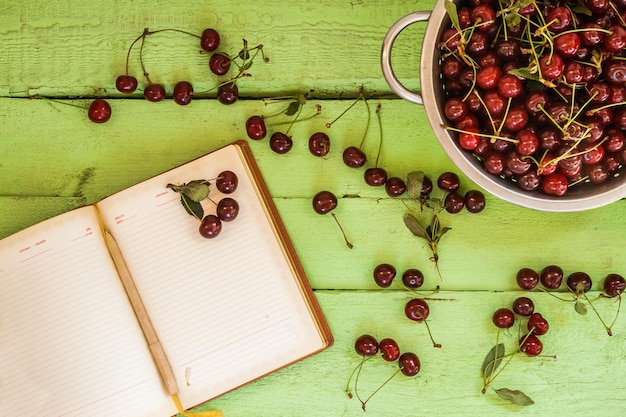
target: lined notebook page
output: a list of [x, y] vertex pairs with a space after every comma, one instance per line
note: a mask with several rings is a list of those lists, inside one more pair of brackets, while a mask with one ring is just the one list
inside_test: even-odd
[[[99, 205], [105, 225], [117, 240], [181, 388], [180, 398], [186, 408], [214, 397], [322, 348], [324, 344], [294, 280], [288, 263], [277, 242], [236, 147], [232, 145], [103, 200]], [[239, 215], [233, 222], [224, 222], [221, 234], [213, 239], [205, 239], [198, 234], [199, 221], [187, 213], [180, 203], [178, 194], [166, 188], [167, 183], [180, 184], [199, 179], [213, 179], [226, 168], [238, 174], [239, 186], [231, 196], [241, 205]], [[210, 196], [216, 203], [222, 196], [213, 186]], [[205, 205], [205, 214], [216, 212], [214, 205], [209, 203]]]
[[64, 417], [82, 416], [99, 417], [169, 416], [176, 413], [171, 400], [165, 395], [142, 334], [103, 241], [95, 207], [86, 207], [59, 216], [0, 241], [0, 416], [13, 417], [37, 416]]

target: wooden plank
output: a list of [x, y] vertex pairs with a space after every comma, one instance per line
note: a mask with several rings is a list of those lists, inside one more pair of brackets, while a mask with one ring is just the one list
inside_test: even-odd
[[[5, 126], [0, 144], [0, 162], [3, 174], [0, 178], [0, 195], [82, 196], [91, 202], [245, 136], [245, 120], [253, 114], [273, 115], [284, 110], [290, 101], [265, 106], [262, 100], [243, 100], [230, 106], [223, 105], [214, 100], [198, 100], [183, 108], [172, 102], [151, 103], [143, 100], [111, 100], [113, 115], [109, 122], [99, 125], [88, 121], [85, 110], [74, 106], [88, 106], [90, 100], [72, 100], [61, 103], [39, 100], [0, 98], [5, 120], [12, 120]], [[366, 107], [360, 103], [329, 129], [324, 126], [351, 105], [352, 100], [309, 101], [301, 110], [303, 119], [316, 113], [316, 105], [322, 105], [322, 113], [313, 119], [300, 121], [288, 128], [294, 117], [280, 116], [267, 118], [268, 137], [276, 131], [288, 131], [294, 141], [294, 148], [288, 154], [278, 155], [269, 150], [268, 139], [259, 142], [249, 141], [274, 196], [310, 196], [317, 187], [332, 187], [340, 194], [364, 193], [368, 191], [362, 180], [362, 174], [343, 166], [341, 154], [345, 147], [360, 144], [367, 124]], [[432, 171], [451, 165], [436, 141], [428, 124], [416, 122], [424, 117], [423, 107], [397, 100], [371, 100], [372, 114], [376, 105], [380, 103], [385, 137], [380, 162], [393, 175], [405, 176], [408, 171], [417, 168]], [[331, 155], [327, 158], [316, 158], [308, 152], [308, 139], [315, 131], [326, 131], [331, 138]], [[373, 113], [364, 148], [373, 166], [380, 140], [376, 117]], [[40, 177], [33, 172], [46, 172], [46, 184], [42, 186]], [[342, 181], [337, 175], [347, 176]]]
[[[146, 27], [152, 30], [172, 28], [199, 34], [207, 27], [214, 27], [221, 33], [223, 51], [235, 56], [242, 47], [242, 37], [254, 45], [262, 42], [270, 59], [268, 64], [255, 64], [249, 71], [254, 75], [239, 84], [243, 96], [256, 96], [274, 93], [310, 92], [319, 97], [333, 97], [354, 93], [357, 86], [363, 84], [372, 92], [389, 94], [390, 90], [381, 76], [379, 57], [383, 37], [391, 25], [402, 16], [417, 10], [432, 10], [435, 0], [399, 1], [381, 3], [360, 1], [340, 2], [331, 1], [303, 2], [273, 0], [257, 4], [242, 0], [225, 2], [209, 1], [198, 3], [179, 1], [157, 4], [144, 0], [113, 7], [105, 3], [96, 4], [76, 3], [69, 7], [63, 0], [20, 2], [3, 1], [0, 22], [0, 36], [3, 40], [2, 62], [4, 70], [0, 76], [0, 96], [22, 97], [37, 94], [60, 97], [71, 96], [119, 95], [114, 88], [115, 78], [124, 72], [127, 49]], [[208, 54], [199, 54], [199, 41], [190, 36], [169, 32], [147, 38], [145, 49], [145, 64], [153, 81], [166, 84], [170, 94], [174, 84], [183, 79], [191, 81], [198, 92], [214, 88], [218, 79], [208, 70]], [[394, 67], [412, 89], [418, 86], [420, 48], [425, 24], [419, 24], [403, 33], [394, 49]], [[131, 73], [142, 79], [137, 54], [131, 57]]]
[[[505, 387], [522, 390], [534, 400], [535, 404], [525, 408], [507, 403], [491, 391], [482, 396], [481, 366], [487, 353], [496, 342], [496, 329], [490, 317], [497, 308], [506, 307], [518, 296], [529, 294], [514, 292], [443, 292], [430, 302], [431, 312], [429, 323], [435, 337], [442, 345], [441, 349], [432, 348], [423, 323], [412, 322], [404, 316], [403, 307], [408, 298], [403, 292], [382, 290], [367, 292], [318, 291], [317, 295], [337, 339], [336, 345], [325, 352], [206, 404], [206, 409], [222, 409], [226, 416], [269, 416], [302, 415], [305, 408], [307, 416], [363, 416], [359, 401], [346, 396], [344, 389], [350, 373], [360, 360], [353, 348], [355, 339], [362, 334], [370, 334], [379, 339], [390, 337], [397, 341], [402, 351], [413, 351], [420, 358], [422, 369], [416, 377], [410, 378], [398, 375], [368, 402], [366, 415], [387, 416], [417, 416], [502, 415], [513, 413], [517, 416], [592, 415], [621, 416], [626, 406], [626, 387], [624, 383], [626, 334], [626, 320], [620, 316], [614, 336], [608, 337], [596, 317], [591, 312], [585, 316], [578, 315], [571, 305], [545, 294], [530, 293], [537, 309], [551, 323], [550, 331], [541, 337], [546, 355], [556, 355], [556, 359], [519, 356], [514, 358], [493, 383], [494, 388]], [[361, 378], [362, 395], [366, 397], [397, 369], [395, 364], [374, 359], [364, 367]], [[514, 328], [500, 335], [500, 341], [514, 344], [518, 330]], [[615, 307], [611, 300], [604, 300], [602, 312], [608, 315]]]
[[[1, 199], [0, 206], [4, 216], [0, 237], [59, 213], [61, 209], [97, 201], [101, 198], [245, 135], [244, 127], [247, 116], [269, 110], [258, 100], [246, 100], [229, 107], [210, 100], [197, 101], [185, 108], [169, 103], [149, 103], [142, 100], [113, 100], [116, 117], [103, 126], [88, 122], [81, 110], [58, 103], [5, 98], [0, 100], [13, 123], [6, 127], [0, 146], [0, 192], [6, 196], [43, 196], [42, 200]], [[268, 141], [249, 141], [281, 214], [316, 288], [375, 288], [370, 273], [377, 263], [388, 262], [401, 268], [416, 267], [422, 269], [431, 288], [439, 283], [425, 242], [411, 235], [401, 221], [406, 208], [402, 201], [388, 197], [382, 189], [367, 186], [362, 179], [363, 170], [344, 167], [341, 157], [342, 148], [361, 142], [367, 115], [361, 103], [329, 130], [324, 125], [344, 110], [351, 100], [325, 100], [309, 102], [303, 111], [312, 111], [316, 104], [322, 104], [322, 116], [293, 124], [294, 149], [286, 155], [278, 155], [269, 150]], [[444, 289], [478, 289], [507, 290], [516, 289], [510, 277], [521, 267], [539, 268], [555, 262], [570, 272], [584, 270], [597, 280], [611, 272], [626, 273], [626, 261], [621, 253], [626, 239], [621, 231], [621, 215], [625, 203], [620, 201], [606, 207], [580, 213], [544, 213], [520, 208], [487, 195], [487, 208], [480, 214], [442, 215], [443, 224], [453, 228], [439, 244]], [[370, 107], [381, 102], [384, 138], [380, 163], [393, 175], [404, 177], [411, 170], [422, 169], [434, 179], [442, 172], [454, 168], [439, 146], [429, 126], [424, 120], [423, 108], [400, 100], [371, 100]], [[311, 208], [311, 196], [324, 188], [341, 197], [336, 213], [354, 246], [353, 250], [347, 250], [332, 218], [318, 216]], [[318, 130], [328, 131], [332, 141], [330, 158], [323, 159], [310, 156], [307, 147], [308, 136]], [[378, 144], [377, 122], [374, 117], [364, 146], [373, 164]], [[287, 129], [281, 123], [290, 118], [267, 119], [270, 129]], [[49, 203], [61, 197], [70, 198], [60, 206]], [[464, 190], [475, 187], [466, 178], [462, 177]]]

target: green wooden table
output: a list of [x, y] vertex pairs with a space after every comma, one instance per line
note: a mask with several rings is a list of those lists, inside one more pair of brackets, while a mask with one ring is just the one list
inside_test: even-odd
[[[560, 265], [567, 273], [585, 271], [595, 280], [589, 297], [595, 299], [608, 272], [626, 274], [624, 200], [590, 211], [575, 213], [543, 213], [521, 208], [487, 195], [487, 208], [480, 214], [442, 215], [442, 223], [452, 228], [439, 244], [441, 282], [433, 267], [427, 245], [408, 231], [401, 220], [407, 209], [402, 201], [363, 183], [363, 169], [350, 169], [341, 162], [344, 147], [360, 143], [367, 121], [365, 106], [361, 102], [329, 129], [324, 126], [351, 105], [362, 85], [373, 113], [364, 148], [373, 161], [379, 145], [379, 129], [373, 110], [380, 103], [383, 138], [380, 164], [393, 176], [405, 177], [410, 171], [422, 170], [432, 178], [455, 168], [439, 146], [421, 107], [397, 98], [386, 85], [379, 66], [381, 42], [388, 28], [399, 18], [413, 11], [433, 9], [434, 0], [403, 1], [204, 1], [72, 2], [58, 0], [19, 2], [1, 1], [0, 10], [0, 238], [47, 218], [99, 199], [246, 135], [245, 122], [250, 115], [279, 113], [288, 102], [262, 99], [309, 94], [301, 118], [311, 115], [320, 104], [322, 115], [293, 124], [294, 148], [282, 156], [270, 151], [267, 139], [250, 144], [337, 340], [331, 349], [208, 403], [205, 408], [222, 409], [226, 416], [362, 416], [360, 403], [343, 392], [349, 374], [359, 361], [353, 347], [356, 338], [364, 333], [397, 339], [402, 349], [416, 352], [423, 366], [417, 377], [395, 376], [367, 405], [369, 416], [499, 416], [510, 413], [533, 416], [574, 415], [621, 416], [626, 410], [626, 317], [619, 318], [610, 338], [592, 312], [582, 316], [570, 304], [536, 291], [530, 295], [552, 327], [543, 338], [545, 353], [557, 359], [516, 357], [492, 385], [522, 390], [536, 402], [528, 408], [510, 404], [490, 391], [482, 395], [481, 364], [497, 337], [490, 315], [523, 294], [516, 286], [515, 273], [522, 267], [540, 269], [549, 264]], [[255, 62], [248, 77], [239, 81], [241, 98], [232, 106], [221, 105], [210, 92], [184, 107], [167, 100], [150, 104], [139, 95], [123, 96], [115, 90], [115, 78], [123, 72], [127, 47], [145, 29], [174, 28], [197, 33], [210, 26], [220, 30], [223, 51], [239, 51], [244, 37], [252, 44], [262, 43], [270, 62]], [[144, 60], [152, 79], [170, 88], [181, 79], [192, 82], [196, 91], [213, 90], [218, 80], [207, 67], [208, 54], [200, 54], [196, 39], [174, 32], [166, 32], [146, 39]], [[441, 292], [430, 297], [430, 327], [441, 349], [432, 347], [424, 325], [406, 319], [403, 306], [411, 296], [398, 287], [379, 289], [372, 280], [372, 268], [386, 261], [400, 270], [419, 267], [426, 275], [425, 292], [440, 284]], [[411, 89], [419, 89], [419, 58], [425, 24], [417, 24], [402, 32], [394, 48], [393, 61], [397, 74]], [[324, 188], [341, 197], [336, 213], [355, 248], [347, 249], [332, 218], [319, 216], [311, 209], [311, 196]], [[396, 369], [394, 364], [371, 361], [360, 378], [361, 393], [364, 397]], [[105, 125], [90, 123], [83, 108], [96, 97], [107, 97], [114, 115]], [[316, 131], [326, 131], [332, 140], [330, 157], [314, 158], [307, 150], [308, 137]], [[270, 131], [286, 129], [293, 117], [282, 115], [267, 120]], [[599, 299], [597, 309], [610, 321], [616, 302]], [[131, 60], [131, 72], [141, 77], [137, 56]], [[476, 187], [461, 175], [463, 189]], [[514, 340], [518, 330], [511, 330], [507, 338]]]

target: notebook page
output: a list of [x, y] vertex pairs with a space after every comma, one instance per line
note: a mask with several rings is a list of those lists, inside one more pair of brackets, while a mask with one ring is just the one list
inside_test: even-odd
[[[175, 374], [181, 391], [180, 397], [185, 407], [196, 405], [320, 349], [323, 343], [291, 273], [290, 268], [267, 221], [265, 212], [253, 189], [236, 147], [231, 145], [102, 201], [99, 205], [105, 225], [117, 240]], [[199, 179], [213, 179], [226, 168], [238, 174], [239, 186], [231, 196], [241, 205], [239, 215], [234, 221], [223, 223], [222, 233], [214, 239], [205, 239], [198, 234], [199, 221], [186, 213], [179, 200], [179, 195], [164, 187], [169, 183], [179, 184]], [[213, 187], [210, 196], [216, 202], [223, 196]], [[205, 214], [215, 212], [214, 206], [209, 202], [205, 207]]]
[[8, 417], [42, 416], [59, 417], [113, 417], [169, 416], [175, 413], [175, 408], [163, 389], [142, 334], [103, 241], [95, 207], [85, 207], [51, 219], [0, 241], [0, 415]]

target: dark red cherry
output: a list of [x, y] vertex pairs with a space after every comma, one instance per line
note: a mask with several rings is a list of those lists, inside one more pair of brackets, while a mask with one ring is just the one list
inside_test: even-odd
[[364, 179], [367, 184], [371, 186], [382, 186], [386, 184], [387, 178], [387, 172], [383, 168], [377, 167], [372, 168], [368, 168], [364, 173]]
[[405, 352], [400, 356], [398, 361], [400, 370], [406, 376], [414, 376], [418, 374], [420, 370], [420, 363], [419, 359], [415, 353], [409, 352]]
[[605, 292], [609, 297], [613, 297], [620, 296], [624, 291], [626, 287], [626, 281], [623, 276], [618, 274], [612, 273], [606, 276], [604, 281], [603, 286]]
[[438, 187], [442, 190], [451, 192], [452, 191], [457, 191], [460, 186], [460, 180], [457, 174], [453, 172], [447, 172], [442, 173], [438, 176], [437, 183]]
[[391, 197], [398, 197], [406, 192], [406, 183], [401, 178], [397, 177], [389, 177], [385, 184], [385, 190], [387, 194]]
[[97, 123], [105, 123], [110, 119], [112, 112], [110, 104], [106, 100], [102, 99], [94, 99], [91, 103], [88, 109], [88, 117], [92, 122]]
[[338, 201], [336, 197], [332, 192], [328, 191], [321, 191], [314, 195], [312, 202], [314, 210], [319, 214], [324, 214], [328, 213], [336, 208], [338, 204]]
[[543, 286], [547, 289], [558, 289], [561, 285], [564, 274], [563, 270], [559, 267], [555, 265], [551, 265], [546, 267], [541, 271], [540, 276], [540, 280]]
[[444, 200], [444, 206], [447, 212], [454, 214], [461, 212], [464, 206], [464, 198], [461, 194], [456, 191], [452, 191], [447, 193]]
[[164, 99], [166, 94], [164, 86], [161, 84], [149, 84], [144, 90], [143, 96], [149, 101], [154, 102], [158, 102]]
[[539, 313], [535, 312], [529, 316], [527, 324], [527, 328], [532, 334], [539, 335], [543, 335], [547, 333], [549, 329], [548, 321]]
[[418, 288], [422, 286], [424, 281], [424, 275], [420, 270], [412, 268], [413, 269], [408, 269], [403, 273], [402, 277], [402, 281], [404, 285], [408, 288], [414, 289]]
[[218, 87], [217, 96], [219, 102], [226, 105], [230, 105], [234, 103], [238, 100], [239, 95], [239, 91], [236, 83], [231, 83], [223, 84]]
[[539, 282], [539, 274], [534, 270], [530, 268], [521, 268], [516, 275], [516, 280], [519, 287], [524, 290], [528, 291], [536, 287]]
[[555, 32], [560, 32], [564, 30], [569, 27], [572, 22], [572, 15], [569, 8], [564, 6], [557, 6], [549, 11], [546, 20], [547, 23], [549, 23], [548, 27]]
[[586, 292], [590, 290], [592, 286], [592, 281], [589, 275], [584, 272], [579, 271], [570, 274], [567, 278], [566, 281], [567, 286], [569, 287], [571, 291], [578, 293]]
[[127, 75], [119, 75], [116, 80], [116, 89], [122, 93], [127, 94], [133, 93], [137, 89], [138, 83], [137, 79], [133, 76]]
[[217, 215], [209, 214], [204, 217], [199, 227], [199, 232], [201, 236], [205, 238], [210, 239], [217, 237], [220, 233], [222, 229], [222, 223], [220, 219]]
[[394, 339], [388, 338], [383, 338], [379, 343], [379, 349], [381, 353], [382, 358], [386, 361], [391, 362], [397, 360], [400, 356], [400, 351], [399, 347], [397, 343]]
[[373, 356], [377, 354], [379, 350], [379, 345], [377, 341], [373, 336], [366, 334], [359, 336], [355, 342], [355, 350], [359, 355], [364, 356]]
[[238, 202], [234, 199], [229, 197], [225, 197], [218, 202], [216, 212], [221, 221], [228, 222], [232, 221], [237, 218], [239, 211], [239, 206]]
[[421, 322], [427, 319], [429, 315], [429, 307], [427, 303], [424, 299], [415, 298], [409, 301], [405, 306], [405, 314], [409, 319], [414, 321]]
[[515, 319], [514, 312], [507, 308], [500, 308], [494, 312], [493, 317], [492, 315], [492, 320], [495, 326], [502, 329], [509, 328], [513, 326]]
[[560, 55], [554, 53], [552, 54], [546, 54], [540, 57], [539, 62], [539, 68], [542, 76], [547, 80], [555, 80], [559, 78], [563, 73], [564, 69], [564, 62]]
[[534, 312], [534, 302], [530, 298], [521, 296], [515, 299], [512, 304], [513, 311], [518, 315], [527, 317], [532, 315]]
[[392, 283], [396, 275], [396, 270], [394, 266], [388, 263], [384, 263], [378, 265], [374, 268], [373, 275], [374, 280], [379, 287], [385, 288], [389, 287]]
[[202, 32], [200, 40], [200, 45], [202, 49], [206, 51], [211, 52], [215, 50], [219, 47], [220, 41], [220, 35], [216, 30], [211, 28], [207, 28]]
[[246, 130], [247, 136], [251, 139], [256, 140], [260, 140], [267, 136], [267, 130], [265, 122], [263, 117], [259, 115], [253, 115], [247, 119], [246, 124]]
[[231, 194], [237, 189], [238, 185], [238, 177], [234, 172], [229, 170], [225, 170], [220, 173], [216, 179], [216, 187], [221, 193], [226, 194]]
[[367, 159], [365, 153], [359, 148], [354, 146], [350, 146], [345, 149], [343, 153], [343, 160], [345, 164], [349, 167], [354, 168], [358, 168], [362, 167], [365, 163]]
[[543, 346], [542, 342], [538, 337], [533, 334], [528, 334], [520, 337], [520, 351], [524, 353], [529, 356], [538, 356], [542, 352]]
[[486, 204], [486, 200], [484, 195], [481, 191], [477, 190], [470, 190], [465, 193], [464, 198], [464, 205], [468, 212], [473, 213], [478, 213], [484, 210]]
[[191, 102], [193, 94], [193, 88], [192, 84], [186, 81], [181, 81], [174, 86], [173, 93], [172, 97], [175, 102], [180, 105], [187, 105]]
[[209, 66], [211, 71], [215, 74], [219, 76], [225, 75], [229, 71], [231, 64], [231, 59], [228, 55], [218, 52], [211, 55], [209, 59]]
[[280, 154], [284, 154], [290, 151], [293, 146], [293, 142], [292, 138], [284, 133], [280, 132], [276, 132], [271, 135], [269, 142], [270, 147], [274, 152]]
[[568, 182], [567, 178], [563, 173], [556, 172], [547, 176], [546, 176], [542, 182], [542, 188], [543, 192], [549, 195], [562, 196], [567, 192], [568, 188]]
[[328, 135], [322, 132], [316, 132], [310, 136], [309, 141], [309, 152], [315, 156], [321, 157], [325, 156], [329, 153], [330, 149], [330, 139]]

